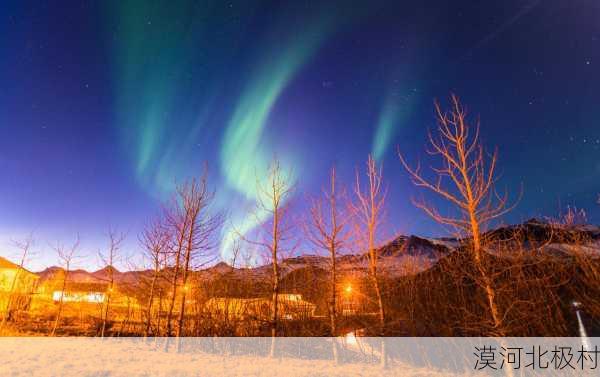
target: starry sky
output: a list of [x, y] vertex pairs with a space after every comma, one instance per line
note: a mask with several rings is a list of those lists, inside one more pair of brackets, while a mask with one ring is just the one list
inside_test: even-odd
[[[214, 209], [228, 212], [228, 224], [250, 233], [265, 216], [250, 219], [247, 214], [257, 200], [256, 179], [275, 155], [296, 184], [294, 216], [301, 219], [307, 196], [318, 194], [331, 166], [336, 165], [341, 182], [351, 184], [355, 167], [362, 167], [369, 152], [382, 164], [389, 191], [384, 238], [399, 233], [440, 236], [445, 233], [411, 205], [410, 197], [418, 194], [398, 161], [395, 148], [400, 147], [410, 161], [428, 161], [424, 150], [428, 130], [435, 126], [432, 100], [446, 101], [451, 91], [459, 95], [473, 116], [480, 116], [483, 144], [499, 151], [500, 186], [516, 194], [523, 186], [523, 197], [504, 222], [516, 222], [535, 216], [555, 216], [569, 205], [585, 209], [590, 222], [600, 223], [600, 62], [600, 2], [594, 0], [418, 1], [203, 1], [3, 1], [0, 5], [0, 169], [0, 255], [15, 257], [11, 242], [32, 232], [37, 242], [29, 265], [34, 271], [57, 262], [49, 244], [72, 243], [77, 233], [81, 236], [80, 266], [92, 269], [100, 263], [96, 253], [106, 247], [106, 231], [110, 226], [127, 233], [126, 255], [138, 252], [137, 234], [170, 195], [176, 181], [201, 173], [203, 160], [208, 163], [211, 184], [216, 190]], [[232, 240], [225, 226], [219, 248], [225, 256]]]

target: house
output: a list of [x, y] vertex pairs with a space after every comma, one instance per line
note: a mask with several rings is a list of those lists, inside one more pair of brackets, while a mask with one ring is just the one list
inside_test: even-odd
[[62, 300], [63, 303], [83, 303], [96, 304], [103, 303], [106, 297], [106, 292], [108, 288], [108, 284], [92, 282], [71, 282], [67, 281], [66, 288], [63, 292], [62, 286], [55, 286], [47, 293], [51, 294], [51, 300], [56, 303]]
[[38, 285], [31, 307], [32, 311], [47, 314], [55, 312], [62, 300], [64, 316], [80, 316], [85, 314], [95, 316], [100, 316], [102, 306], [106, 303], [110, 292], [110, 305], [111, 311], [127, 311], [131, 308], [139, 308], [138, 300], [129, 293], [125, 285], [115, 282], [111, 289], [108, 281], [82, 270], [72, 270], [67, 275], [64, 269], [56, 267], [52, 267], [41, 273], [42, 277]]
[[[239, 319], [247, 318], [268, 320], [271, 315], [272, 302], [270, 298], [243, 298], [219, 297], [210, 299], [206, 302], [204, 307], [206, 311], [213, 315], [220, 316], [230, 319], [234, 318]], [[297, 294], [280, 294], [278, 300], [278, 310], [281, 319], [290, 320], [312, 317], [316, 308], [314, 304], [303, 300], [301, 295]]]
[[31, 295], [35, 289], [39, 278], [36, 274], [29, 271], [13, 263], [0, 256], [0, 312], [5, 313], [8, 311], [25, 309], [29, 306]]

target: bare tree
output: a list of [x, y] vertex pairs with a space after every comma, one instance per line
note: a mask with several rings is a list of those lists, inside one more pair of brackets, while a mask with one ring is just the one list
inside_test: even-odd
[[234, 286], [239, 285], [239, 281], [235, 281], [235, 270], [238, 259], [240, 255], [240, 250], [241, 244], [239, 240], [235, 240], [232, 245], [231, 256], [228, 261], [230, 268], [223, 274], [221, 279], [223, 288], [223, 327], [224, 331], [236, 330], [237, 324], [235, 322], [239, 316], [235, 311], [231, 314], [230, 308], [235, 305], [237, 299], [232, 297], [231, 292], [233, 292], [235, 288], [240, 288]]
[[478, 279], [486, 294], [489, 311], [493, 321], [494, 333], [503, 335], [502, 316], [497, 304], [496, 293], [490, 276], [482, 260], [483, 245], [482, 232], [490, 222], [509, 211], [512, 207], [507, 206], [507, 194], [498, 195], [494, 187], [496, 182], [495, 171], [497, 160], [497, 150], [491, 155], [486, 154], [479, 140], [479, 124], [475, 125], [473, 135], [467, 120], [467, 113], [456, 95], [451, 96], [452, 110], [443, 112], [438, 102], [435, 106], [439, 137], [428, 136], [431, 149], [427, 151], [430, 155], [439, 156], [442, 161], [440, 167], [432, 169], [436, 178], [430, 180], [424, 177], [418, 165], [413, 169], [399, 152], [400, 160], [410, 175], [415, 185], [429, 189], [458, 209], [458, 216], [444, 215], [435, 206], [422, 201], [413, 200], [414, 204], [438, 223], [453, 227], [462, 236], [467, 236], [471, 241], [473, 261], [480, 275]]
[[181, 268], [182, 254], [184, 250], [187, 230], [189, 222], [189, 218], [185, 214], [177, 194], [173, 200], [172, 208], [166, 211], [165, 214], [167, 225], [170, 229], [172, 242], [169, 246], [169, 256], [174, 259], [174, 263], [172, 267], [170, 283], [170, 289], [166, 323], [167, 328], [166, 333], [167, 337], [172, 335], [172, 319], [174, 311], [176, 298], [178, 290], [179, 276]]
[[108, 319], [111, 301], [115, 286], [114, 275], [115, 270], [114, 263], [121, 245], [126, 236], [122, 233], [117, 234], [114, 229], [109, 229], [108, 235], [109, 241], [109, 247], [106, 254], [100, 254], [100, 257], [105, 267], [107, 275], [107, 288], [105, 293], [103, 302], [102, 323], [100, 337], [104, 338], [107, 323]]
[[140, 236], [140, 242], [151, 261], [153, 270], [149, 289], [148, 302], [145, 309], [146, 318], [146, 322], [144, 330], [144, 336], [147, 337], [150, 332], [152, 324], [152, 312], [154, 299], [161, 274], [161, 270], [164, 266], [166, 262], [166, 252], [168, 245], [171, 240], [168, 230], [161, 222], [157, 220], [148, 225], [142, 232]]
[[367, 249], [367, 254], [369, 265], [369, 274], [377, 299], [380, 334], [383, 334], [385, 326], [385, 314], [381, 289], [381, 285], [378, 268], [378, 255], [376, 245], [379, 227], [383, 219], [385, 201], [387, 193], [383, 186], [383, 172], [382, 167], [378, 167], [373, 157], [369, 155], [367, 162], [367, 171], [366, 169], [367, 182], [364, 188], [361, 184], [360, 174], [357, 171], [354, 192], [356, 201], [351, 206], [356, 217], [360, 228], [360, 237], [364, 238], [364, 243]]
[[176, 193], [171, 206], [166, 212], [166, 223], [171, 234], [171, 240], [169, 248], [169, 252], [174, 261], [174, 265], [172, 271], [170, 299], [167, 319], [167, 336], [172, 335], [172, 321], [179, 285], [182, 291], [178, 318], [176, 335], [180, 336], [183, 330], [185, 314], [186, 297], [190, 288], [188, 284], [191, 269], [214, 261], [215, 257], [211, 252], [215, 246], [213, 237], [222, 223], [220, 214], [211, 214], [209, 207], [215, 194], [207, 188], [207, 172], [206, 169], [200, 179], [192, 179], [177, 186]]
[[65, 246], [60, 243], [53, 247], [58, 256], [61, 265], [64, 270], [61, 292], [60, 294], [57, 312], [53, 326], [51, 331], [50, 336], [54, 336], [61, 318], [63, 308], [64, 300], [64, 296], [67, 288], [67, 284], [70, 270], [73, 260], [76, 256], [75, 254], [79, 246], [80, 242], [79, 234], [77, 234], [76, 239], [74, 243], [70, 248], [66, 248]]
[[[367, 249], [367, 256], [369, 264], [369, 276], [376, 295], [378, 311], [379, 329], [379, 336], [385, 335], [385, 325], [386, 321], [380, 277], [380, 273], [378, 264], [379, 258], [376, 246], [379, 228], [383, 220], [385, 208], [384, 208], [387, 191], [383, 186], [383, 170], [381, 166], [378, 167], [376, 162], [370, 154], [367, 160], [367, 167], [366, 171], [367, 183], [363, 188], [358, 170], [357, 172], [354, 191], [355, 197], [355, 201], [350, 203], [352, 209], [357, 220], [357, 235]], [[381, 338], [381, 367], [387, 368], [387, 355], [385, 347], [385, 340]]]
[[333, 356], [336, 363], [338, 362], [338, 358], [337, 345], [335, 339], [337, 335], [337, 308], [338, 304], [337, 299], [337, 258], [348, 236], [346, 220], [348, 217], [340, 213], [339, 203], [341, 195], [337, 188], [336, 170], [332, 166], [330, 174], [329, 190], [323, 190], [323, 197], [318, 199], [313, 199], [310, 211], [310, 223], [307, 230], [308, 238], [317, 248], [324, 250], [329, 254], [330, 262], [330, 295], [328, 309], [330, 320], [331, 337], [334, 337], [332, 343]]
[[34, 243], [33, 236], [29, 235], [25, 240], [21, 241], [13, 241], [14, 245], [20, 250], [20, 262], [19, 267], [16, 272], [11, 283], [6, 305], [6, 308], [2, 320], [0, 324], [0, 333], [5, 325], [7, 320], [11, 319], [13, 307], [12, 309], [14, 298], [15, 292], [19, 283], [19, 280], [21, 272], [24, 268], [24, 265], [29, 254], [31, 248]]
[[[265, 183], [257, 182], [258, 199], [257, 204], [257, 211], [270, 219], [262, 229], [262, 233], [259, 241], [249, 240], [243, 235], [239, 236], [244, 240], [266, 251], [267, 255], [271, 262], [272, 270], [271, 278], [272, 292], [271, 331], [272, 341], [270, 354], [273, 358], [275, 351], [275, 339], [279, 326], [279, 307], [280, 281], [281, 277], [280, 270], [280, 260], [282, 253], [288, 252], [292, 249], [284, 246], [290, 242], [291, 224], [288, 220], [289, 200], [293, 193], [294, 188], [289, 175], [283, 173], [278, 160], [274, 160], [269, 168]], [[254, 213], [258, 220], [260, 214]]]
[[329, 254], [330, 262], [330, 285], [329, 312], [331, 332], [331, 336], [336, 336], [337, 332], [336, 328], [337, 314], [337, 269], [336, 271], [337, 258], [348, 236], [347, 227], [347, 217], [342, 214], [339, 206], [341, 195], [337, 187], [337, 180], [335, 168], [331, 168], [329, 188], [323, 190], [323, 198], [312, 199], [312, 205], [310, 209], [310, 222], [307, 227], [307, 235], [309, 240], [318, 248], [325, 251]]
[[178, 320], [177, 337], [181, 336], [183, 330], [184, 322], [186, 299], [187, 295], [190, 290], [189, 281], [190, 269], [197, 266], [193, 264], [205, 265], [215, 259], [209, 252], [216, 247], [213, 236], [222, 223], [220, 214], [214, 215], [210, 213], [209, 207], [215, 194], [209, 190], [207, 186], [207, 177], [206, 170], [202, 177], [198, 180], [194, 179], [178, 188], [178, 192], [183, 208], [183, 213], [187, 220], [188, 226], [186, 230], [183, 263], [182, 282], [183, 290]]

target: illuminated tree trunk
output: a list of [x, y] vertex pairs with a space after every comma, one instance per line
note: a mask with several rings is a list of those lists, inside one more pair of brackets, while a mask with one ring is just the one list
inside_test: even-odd
[[59, 300], [57, 312], [53, 326], [50, 336], [54, 336], [56, 332], [61, 316], [62, 313], [64, 296], [66, 288], [67, 280], [69, 271], [69, 267], [67, 264], [65, 272], [64, 270], [64, 276], [61, 289], [61, 294]]
[[144, 333], [144, 337], [148, 336], [150, 332], [152, 320], [152, 310], [154, 298], [155, 290], [156, 283], [158, 278], [158, 267], [156, 267], [152, 278], [150, 290], [149, 295], [149, 299], [148, 304], [146, 310], [146, 323]]
[[274, 357], [275, 353], [275, 345], [277, 333], [278, 323], [279, 280], [278, 259], [278, 247], [279, 235], [278, 226], [279, 224], [278, 201], [274, 201], [273, 228], [273, 233], [272, 256], [271, 254], [272, 262], [273, 281], [272, 296], [272, 305], [271, 332], [272, 340], [270, 352], [270, 357]]
[[498, 308], [496, 302], [496, 296], [495, 291], [493, 288], [492, 282], [482, 260], [481, 255], [482, 250], [481, 245], [479, 225], [474, 211], [472, 211], [470, 217], [470, 222], [472, 227], [473, 241], [473, 252], [474, 262], [482, 281], [483, 288], [484, 288], [490, 312], [494, 325], [495, 330], [498, 336], [504, 336], [504, 330], [501, 322]]
[[[332, 338], [332, 350], [335, 363], [339, 363], [338, 354], [337, 343], [335, 338], [338, 332], [337, 325], [338, 309], [337, 288], [338, 284], [337, 279], [337, 256], [344, 244], [347, 238], [346, 223], [348, 216], [340, 216], [337, 201], [339, 194], [336, 185], [336, 172], [334, 167], [331, 167], [329, 189], [324, 191], [324, 198], [314, 200], [310, 209], [311, 219], [311, 223], [307, 230], [308, 239], [318, 248], [325, 250], [329, 254], [330, 266], [329, 276], [330, 282], [329, 286], [330, 294], [328, 300], [328, 312], [330, 324], [330, 331]], [[323, 203], [327, 204], [329, 213], [328, 217], [323, 208]]]
[[104, 302], [104, 306], [102, 318], [103, 318], [101, 330], [101, 338], [104, 338], [108, 316], [113, 287], [113, 284], [111, 283], [108, 288], [106, 294]]
[[186, 261], [184, 267], [182, 282], [183, 287], [182, 292], [182, 296], [180, 305], [180, 309], [178, 321], [177, 333], [177, 337], [181, 336], [183, 332], [184, 320], [186, 305], [186, 299], [189, 288], [187, 284], [188, 277], [189, 261], [189, 252], [186, 256]]
[[[166, 336], [172, 336], [172, 318], [174, 310], [179, 276], [181, 253], [181, 247], [179, 246], [177, 249], [175, 256], [175, 262], [173, 276], [171, 282], [171, 289], [169, 301], [168, 312], [166, 322], [167, 320], [167, 327]], [[183, 241], [184, 233], [182, 232], [178, 241], [178, 245], [181, 245]]]
[[104, 338], [108, 319], [112, 295], [114, 292], [114, 264], [116, 255], [125, 237], [124, 234], [117, 235], [114, 230], [110, 229], [108, 234], [110, 243], [108, 253], [105, 257], [101, 255], [101, 257], [104, 261], [108, 275], [108, 286], [105, 295], [104, 306], [102, 318], [101, 338]]
[[[145, 339], [149, 335], [152, 330], [152, 326], [154, 299], [156, 292], [158, 282], [161, 275], [161, 266], [166, 265], [167, 253], [167, 249], [172, 239], [172, 235], [169, 231], [169, 228], [164, 224], [162, 218], [151, 223], [144, 229], [139, 240], [153, 263], [153, 272], [147, 306], [146, 305], [145, 312], [146, 319], [145, 327], [143, 331]], [[162, 289], [161, 287], [158, 313], [159, 315], [157, 328], [153, 332], [155, 336], [160, 332], [160, 314], [162, 310]]]

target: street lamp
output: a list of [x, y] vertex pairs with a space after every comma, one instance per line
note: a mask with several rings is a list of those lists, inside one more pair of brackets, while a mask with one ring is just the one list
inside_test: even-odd
[[349, 283], [345, 288], [345, 290], [346, 294], [350, 295], [352, 292], [352, 285]]

